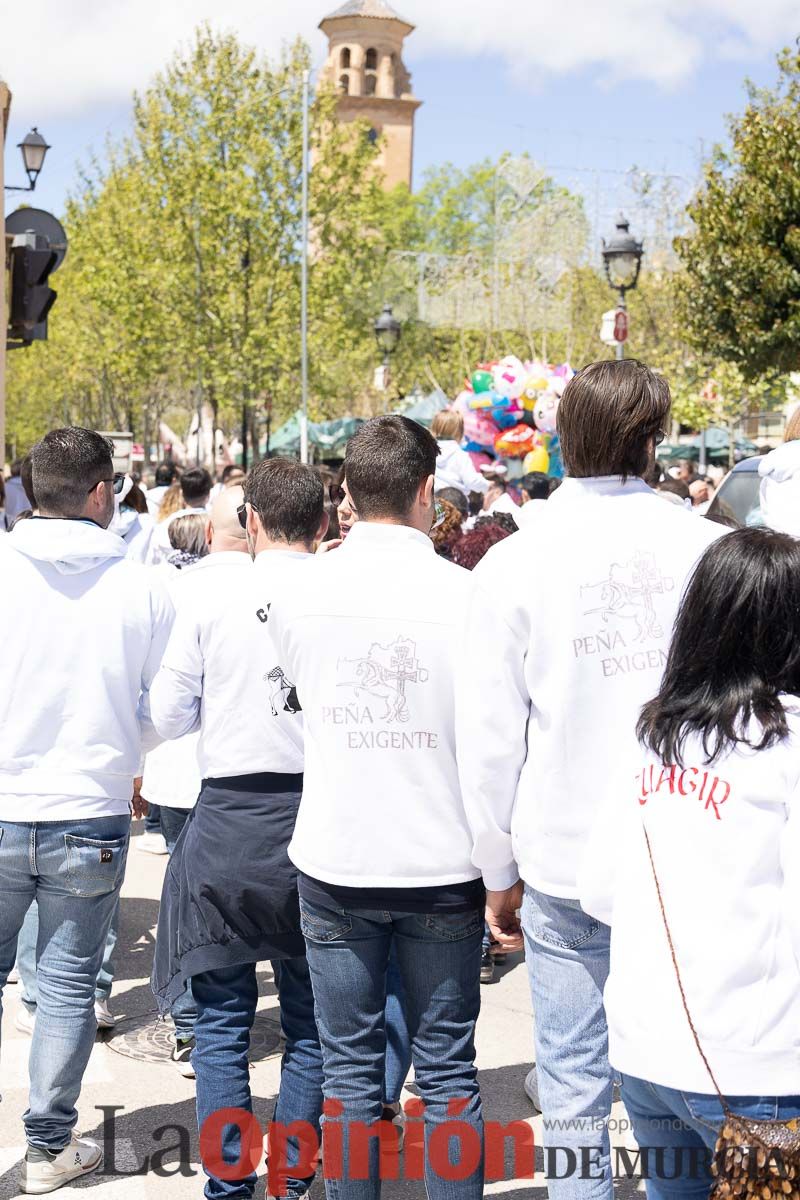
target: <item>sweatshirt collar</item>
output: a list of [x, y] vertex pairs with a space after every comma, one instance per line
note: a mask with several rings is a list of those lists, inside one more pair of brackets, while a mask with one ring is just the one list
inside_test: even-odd
[[653, 490], [639, 477], [629, 477], [623, 480], [619, 475], [580, 478], [574, 477], [564, 477], [561, 485], [547, 503], [562, 495], [566, 496], [595, 495], [607, 496], [624, 495], [640, 493], [649, 493]]
[[358, 521], [349, 532], [342, 549], [368, 551], [375, 548], [398, 549], [405, 545], [415, 545], [419, 548], [424, 548], [434, 553], [433, 543], [428, 536], [410, 526], [367, 521]]

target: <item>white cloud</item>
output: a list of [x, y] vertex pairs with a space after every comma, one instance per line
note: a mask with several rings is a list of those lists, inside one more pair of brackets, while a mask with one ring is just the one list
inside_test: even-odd
[[[666, 87], [680, 84], [717, 56], [757, 56], [774, 50], [796, 35], [798, 0], [606, 0], [397, 0], [397, 8], [419, 26], [408, 48], [408, 61], [437, 56], [489, 56], [502, 63], [516, 81], [534, 87], [545, 77], [588, 68], [610, 82], [622, 79], [647, 80]], [[10, 84], [15, 96], [15, 114], [19, 120], [83, 114], [97, 106], [125, 102], [135, 88], [140, 89], [201, 21], [236, 30], [242, 38], [272, 53], [298, 33], [312, 39], [316, 58], [321, 62], [325, 43], [315, 29], [320, 18], [337, 5], [319, 0], [29, 0], [25, 3], [0, 0], [0, 73]]]

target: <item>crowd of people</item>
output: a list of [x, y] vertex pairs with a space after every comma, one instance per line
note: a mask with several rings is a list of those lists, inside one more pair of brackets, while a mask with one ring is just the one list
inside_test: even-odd
[[709, 1194], [711, 1150], [729, 1118], [800, 1120], [800, 541], [773, 528], [726, 529], [666, 487], [655, 453], [669, 427], [670, 393], [664, 377], [631, 359], [590, 364], [567, 384], [557, 418], [566, 478], [526, 475], [515, 488], [498, 472], [476, 472], [462, 449], [458, 413], [439, 414], [431, 432], [403, 416], [374, 417], [355, 433], [337, 476], [279, 457], [213, 481], [205, 470], [159, 466], [153, 488], [114, 472], [110, 442], [86, 428], [54, 429], [35, 445], [17, 472], [27, 502], [0, 541], [0, 615], [8, 636], [0, 664], [0, 997], [14, 969], [23, 987], [21, 1021], [32, 1037], [21, 1190], [41, 1195], [102, 1166], [101, 1147], [76, 1133], [76, 1104], [97, 1028], [114, 1024], [109, 998], [118, 909], [133, 819], [150, 818], [142, 848], [167, 854], [152, 981], [161, 1014], [174, 1020], [174, 1065], [196, 1082], [198, 1128], [207, 1130], [222, 1110], [218, 1153], [204, 1156], [207, 1198], [254, 1196], [257, 1181], [244, 1118], [252, 1111], [247, 1047], [258, 1001], [257, 964], [273, 963], [285, 1049], [272, 1128], [293, 1131], [278, 1145], [268, 1139], [269, 1196], [302, 1198], [321, 1167], [329, 1200], [377, 1200], [386, 1148], [402, 1150], [401, 1089], [412, 1067], [425, 1127], [424, 1179], [430, 1200], [477, 1200], [484, 1192], [484, 1123], [474, 1048], [482, 979], [491, 977], [493, 956], [525, 949], [534, 1017], [536, 1080], [552, 1200], [611, 1200], [614, 1188], [608, 1125], [616, 1079], [640, 1147], [660, 1152], [646, 1185], [654, 1200]]

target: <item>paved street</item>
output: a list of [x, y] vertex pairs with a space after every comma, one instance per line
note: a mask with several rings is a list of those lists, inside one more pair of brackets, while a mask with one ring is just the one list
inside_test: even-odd
[[[122, 1106], [116, 1114], [115, 1167], [119, 1174], [97, 1173], [66, 1189], [64, 1195], [77, 1187], [91, 1189], [103, 1200], [179, 1200], [202, 1197], [203, 1177], [200, 1172], [196, 1133], [193, 1082], [184, 1080], [166, 1059], [166, 1028], [155, 1026], [155, 1004], [148, 984], [165, 859], [138, 852], [133, 841], [123, 893], [120, 935], [116, 960], [117, 975], [110, 1007], [120, 1021], [111, 1039], [97, 1041], [84, 1081], [78, 1129], [103, 1142], [101, 1106]], [[482, 989], [483, 1007], [478, 1028], [478, 1060], [487, 1121], [531, 1120], [538, 1146], [541, 1125], [523, 1091], [523, 1081], [533, 1057], [529, 994], [522, 956], [516, 956], [497, 973], [497, 982]], [[24, 1149], [20, 1119], [26, 1104], [29, 1039], [14, 1028], [20, 987], [8, 986], [4, 1000], [1, 1071], [3, 1103], [0, 1107], [0, 1200], [17, 1197], [17, 1168]], [[253, 1089], [256, 1115], [264, 1127], [271, 1111], [279, 1077], [279, 1055], [275, 1022], [276, 1000], [270, 969], [261, 970], [259, 1014], [254, 1032]], [[486, 1194], [499, 1197], [515, 1191], [538, 1200], [546, 1196], [540, 1176], [536, 1179], [487, 1183]], [[384, 1186], [385, 1200], [425, 1200], [422, 1183], [389, 1183]], [[189, 1132], [191, 1165], [180, 1168], [180, 1134], [172, 1126], [180, 1126]], [[325, 1197], [321, 1183], [314, 1185], [313, 1200]], [[150, 1156], [150, 1172], [139, 1174], [146, 1156]], [[624, 1119], [624, 1110], [616, 1104], [615, 1117]], [[632, 1194], [628, 1184], [618, 1194]]]

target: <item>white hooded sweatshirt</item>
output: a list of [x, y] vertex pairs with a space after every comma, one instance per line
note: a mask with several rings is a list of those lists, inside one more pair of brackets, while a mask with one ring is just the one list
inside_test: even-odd
[[472, 492], [485, 493], [489, 486], [487, 479], [475, 468], [468, 453], [455, 440], [440, 440], [440, 451], [436, 461], [435, 480], [435, 487], [437, 491], [447, 487], [455, 487], [467, 496]]
[[532, 523], [492, 548], [472, 574], [473, 591], [465, 638], [459, 657], [456, 696], [459, 771], [466, 809], [475, 840], [472, 861], [481, 869], [487, 888], [501, 890], [521, 878], [541, 892], [556, 897], [577, 899], [577, 870], [596, 809], [613, 785], [615, 769], [636, 749], [635, 726], [640, 708], [659, 688], [674, 618], [687, 579], [702, 551], [725, 531], [719, 526], [664, 503], [641, 479], [567, 478]]
[[790, 738], [766, 750], [735, 749], [708, 766], [698, 737], [689, 737], [682, 756], [684, 767], [667, 766], [640, 747], [629, 767], [626, 784], [599, 815], [579, 875], [582, 908], [611, 927], [611, 969], [604, 996], [609, 1028], [609, 1061], [618, 1071], [683, 1091], [711, 1093], [714, 1089], [693, 1040], [680, 997], [643, 831], [647, 829], [690, 1014], [713, 1072], [726, 1096], [800, 1094], [800, 713], [789, 715]]
[[765, 524], [770, 528], [800, 538], [800, 439], [783, 444], [765, 456], [759, 465], [761, 514]]
[[148, 569], [126, 560], [126, 544], [115, 534], [88, 521], [35, 518], [21, 523], [0, 544], [0, 626], [8, 632], [0, 659], [0, 819], [22, 821], [62, 821], [128, 813], [133, 779], [140, 772], [142, 751], [158, 741], [149, 718], [147, 693], [167, 642], [173, 611], [169, 597]]

